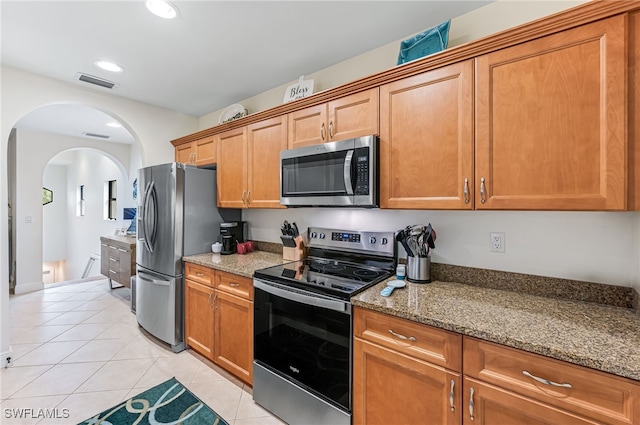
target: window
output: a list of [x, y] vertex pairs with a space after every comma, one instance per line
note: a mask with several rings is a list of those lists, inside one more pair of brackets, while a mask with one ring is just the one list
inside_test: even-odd
[[117, 216], [117, 180], [109, 180], [107, 186], [108, 186], [107, 203], [107, 220], [116, 220]]
[[84, 216], [85, 214], [85, 186], [80, 184], [77, 197], [78, 201], [77, 216]]

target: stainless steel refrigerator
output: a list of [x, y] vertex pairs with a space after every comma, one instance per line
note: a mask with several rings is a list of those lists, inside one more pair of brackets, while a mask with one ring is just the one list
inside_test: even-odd
[[185, 350], [184, 331], [184, 286], [182, 257], [211, 251], [211, 244], [218, 240], [221, 222], [241, 220], [241, 211], [236, 209], [218, 209], [216, 203], [216, 170], [202, 169], [179, 163], [169, 163], [140, 169], [138, 173], [138, 186], [142, 192], [138, 199], [136, 261], [137, 265], [136, 288], [136, 317], [140, 326], [162, 341], [171, 345], [174, 352]]

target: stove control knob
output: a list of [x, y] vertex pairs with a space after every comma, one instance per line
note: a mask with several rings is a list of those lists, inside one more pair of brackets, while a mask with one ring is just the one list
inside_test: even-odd
[[315, 232], [311, 232], [311, 238], [315, 238], [317, 237], [317, 233]]
[[386, 245], [388, 243], [388, 239], [383, 237], [381, 240], [381, 244], [384, 245]]
[[369, 243], [371, 244], [375, 244], [376, 242], [376, 238], [372, 236], [372, 237], [369, 238]]
[[325, 238], [325, 234], [323, 233], [321, 233], [317, 236], [321, 239], [324, 239]]

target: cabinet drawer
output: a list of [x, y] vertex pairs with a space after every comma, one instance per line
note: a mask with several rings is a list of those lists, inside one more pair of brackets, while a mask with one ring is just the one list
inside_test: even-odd
[[198, 265], [191, 263], [185, 262], [185, 279], [189, 279], [196, 282], [212, 287], [214, 286], [215, 278], [215, 270], [207, 267]]
[[[519, 350], [471, 338], [464, 337], [464, 374], [560, 408], [609, 424], [629, 424], [640, 423], [640, 384], [602, 372]], [[540, 382], [533, 377], [541, 378], [563, 386]]]
[[355, 307], [354, 312], [354, 335], [357, 337], [431, 363], [442, 366], [455, 371], [461, 371], [462, 335], [388, 315]]
[[251, 301], [253, 300], [253, 283], [252, 279], [229, 273], [218, 271], [216, 278], [216, 289], [238, 296]]

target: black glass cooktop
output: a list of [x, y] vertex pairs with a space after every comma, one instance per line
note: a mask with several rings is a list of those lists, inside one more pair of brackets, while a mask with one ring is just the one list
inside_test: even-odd
[[306, 259], [258, 270], [253, 274], [257, 278], [262, 278], [289, 286], [298, 287], [309, 291], [328, 294], [343, 299], [347, 299], [366, 288], [387, 278], [392, 274], [392, 270], [334, 260], [318, 258], [308, 258]]

